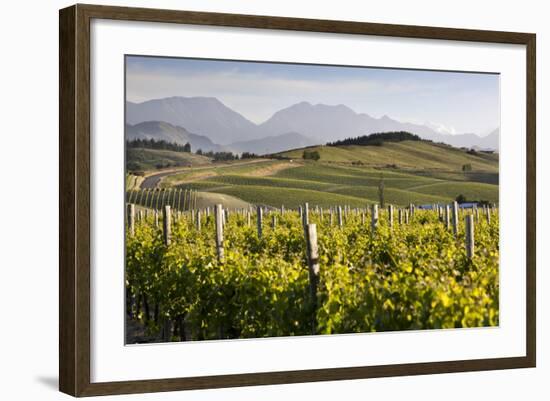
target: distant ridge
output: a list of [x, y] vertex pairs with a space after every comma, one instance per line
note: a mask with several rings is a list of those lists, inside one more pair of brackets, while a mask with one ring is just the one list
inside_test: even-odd
[[251, 152], [262, 155], [274, 153], [295, 148], [299, 148], [319, 144], [319, 142], [298, 133], [293, 132], [280, 135], [267, 137], [259, 139], [233, 143], [227, 146], [229, 149], [235, 152]]
[[[462, 147], [497, 150], [499, 146], [499, 129], [484, 137], [471, 133], [451, 135], [441, 132], [431, 126], [397, 121], [386, 115], [376, 118], [364, 113], [358, 113], [345, 105], [312, 104], [308, 102], [301, 102], [278, 111], [264, 123], [255, 124], [217, 99], [210, 97], [170, 97], [161, 99], [155, 99], [140, 103], [126, 102], [127, 123], [134, 125], [146, 121], [161, 121], [184, 128], [195, 134], [208, 137], [213, 143], [224, 145], [233, 145], [243, 151], [253, 151], [257, 149], [272, 153], [280, 150], [279, 145], [270, 138], [293, 133], [310, 139], [314, 143], [325, 143], [380, 132], [389, 132], [406, 131], [419, 136], [424, 139], [445, 143], [457, 147]], [[298, 142], [302, 138], [296, 137], [293, 141]], [[265, 139], [265, 143], [258, 142]]]
[[192, 151], [199, 149], [207, 151], [213, 150], [214, 151], [221, 150], [220, 146], [212, 142], [208, 137], [191, 133], [184, 128], [161, 121], [148, 121], [133, 125], [127, 124], [125, 136], [126, 140], [143, 139], [148, 140], [153, 139], [158, 141], [163, 140], [167, 142], [183, 145], [190, 143]]
[[257, 139], [257, 126], [238, 113], [226, 106], [216, 98], [206, 97], [169, 97], [171, 98], [156, 99], [140, 103], [126, 102], [126, 123], [135, 124], [146, 121], [163, 121], [186, 129], [196, 134], [206, 136], [213, 142], [222, 145], [244, 140]]

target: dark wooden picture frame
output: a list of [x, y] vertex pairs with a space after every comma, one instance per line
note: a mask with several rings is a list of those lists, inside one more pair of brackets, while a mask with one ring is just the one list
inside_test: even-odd
[[[60, 221], [59, 252], [60, 256], [59, 329], [59, 387], [62, 392], [75, 396], [85, 396], [212, 388], [366, 378], [535, 367], [536, 361], [536, 268], [535, 264], [536, 236], [536, 167], [535, 162], [536, 80], [536, 34], [412, 26], [260, 16], [85, 5], [76, 5], [60, 10], [59, 23], [60, 30], [59, 111], [60, 190], [59, 213]], [[90, 140], [90, 23], [93, 18], [116, 20], [156, 22], [333, 33], [514, 44], [526, 45], [527, 152], [526, 279], [526, 356], [517, 357], [322, 369], [147, 380], [91, 383], [90, 376], [91, 351], [90, 346]]]

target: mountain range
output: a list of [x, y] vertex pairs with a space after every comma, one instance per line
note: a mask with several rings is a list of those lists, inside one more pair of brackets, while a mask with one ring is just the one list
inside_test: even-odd
[[152, 100], [141, 103], [126, 102], [126, 123], [135, 124], [146, 121], [164, 121], [176, 126], [183, 127], [190, 132], [206, 136], [215, 143], [226, 145], [234, 142], [258, 139], [257, 125], [231, 109], [215, 98], [199, 97], [171, 97]]
[[[446, 143], [458, 147], [498, 150], [499, 144], [499, 132], [498, 128], [486, 136], [480, 136], [473, 133], [457, 134], [452, 135], [440, 132], [428, 125], [416, 124], [398, 121], [387, 116], [376, 118], [364, 113], [358, 113], [344, 105], [312, 104], [308, 102], [301, 102], [278, 111], [266, 121], [257, 125], [215, 98], [207, 97], [169, 97], [140, 103], [126, 102], [126, 122], [128, 126], [128, 136], [137, 135], [148, 138], [167, 139], [173, 136], [175, 142], [189, 141], [193, 149], [214, 150], [230, 150], [236, 152], [248, 151], [261, 154], [278, 152], [284, 150], [323, 143], [336, 140], [379, 132], [398, 131], [407, 131], [429, 140]], [[142, 124], [149, 121], [149, 125]]]
[[127, 123], [125, 128], [126, 134], [126, 140], [143, 139], [148, 140], [153, 139], [158, 141], [163, 140], [172, 143], [185, 144], [189, 142], [193, 150], [201, 149], [205, 151], [219, 151], [224, 150], [224, 148], [212, 142], [208, 137], [191, 133], [184, 128], [162, 121], [147, 121], [132, 125]]
[[260, 154], [276, 153], [291, 149], [301, 148], [318, 144], [320, 142], [295, 132], [290, 132], [285, 134], [264, 137], [264, 138], [247, 141], [236, 142], [228, 145], [228, 149], [234, 152], [240, 153], [245, 151]]

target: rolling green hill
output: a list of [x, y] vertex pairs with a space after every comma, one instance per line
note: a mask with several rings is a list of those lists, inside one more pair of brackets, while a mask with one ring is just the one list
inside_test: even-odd
[[[452, 171], [461, 171], [463, 165], [470, 164], [473, 171], [498, 172], [498, 154], [488, 154], [480, 152], [470, 154], [463, 150], [446, 145], [423, 141], [403, 141], [401, 142], [385, 142], [380, 146], [359, 146], [355, 145], [345, 146], [320, 146], [308, 147], [307, 151], [319, 151], [321, 162], [350, 164], [359, 162], [369, 166], [382, 167], [392, 165], [404, 169], [428, 169]], [[303, 148], [280, 153], [281, 156], [296, 159], [302, 159]]]
[[203, 165], [211, 162], [210, 158], [203, 156], [191, 153], [152, 149], [136, 148], [128, 148], [126, 152], [126, 163], [128, 172], [143, 171], [148, 171], [162, 168], [175, 167]]
[[[470, 200], [484, 200], [498, 203], [498, 154], [475, 153], [471, 154], [459, 149], [423, 141], [406, 141], [391, 143], [385, 143], [381, 146], [319, 146], [306, 148], [311, 151], [317, 150], [321, 157], [316, 161], [302, 159], [303, 148], [281, 153], [285, 159], [262, 159], [237, 161], [226, 164], [208, 164], [209, 160], [199, 159], [191, 162], [201, 164], [164, 176], [158, 185], [165, 188], [197, 189], [204, 200], [203, 204], [225, 200], [235, 206], [240, 200], [247, 204], [259, 204], [277, 207], [296, 207], [304, 202], [325, 207], [335, 205], [363, 206], [379, 201], [378, 185], [383, 181], [385, 202], [397, 205], [418, 204], [449, 203], [461, 194]], [[471, 165], [471, 171], [463, 172], [462, 167], [466, 164]]]

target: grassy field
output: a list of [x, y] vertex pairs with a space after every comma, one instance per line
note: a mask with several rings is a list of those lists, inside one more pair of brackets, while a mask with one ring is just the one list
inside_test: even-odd
[[162, 179], [160, 186], [168, 188], [191, 182], [200, 181], [211, 177], [231, 174], [251, 176], [266, 175], [272, 174], [279, 169], [294, 165], [287, 161], [264, 159], [253, 159], [251, 160], [244, 160], [221, 163], [212, 163], [207, 166], [202, 166], [194, 168], [189, 168], [166, 177]]
[[143, 182], [144, 178], [145, 177], [130, 174], [126, 174], [126, 191], [129, 191], [139, 189], [142, 182]]
[[[162, 178], [158, 186], [166, 188], [193, 189], [199, 191], [198, 201], [201, 207], [222, 203], [228, 207], [242, 207], [249, 204], [259, 204], [277, 207], [296, 207], [305, 202], [322, 206], [345, 204], [355, 207], [379, 201], [379, 185], [383, 181], [385, 202], [397, 205], [447, 203], [462, 195], [471, 200], [483, 200], [498, 203], [498, 154], [470, 153], [451, 147], [423, 142], [402, 142], [398, 143], [386, 143], [382, 146], [315, 147], [309, 149], [318, 150], [321, 157], [319, 161], [306, 161], [301, 158], [303, 149], [283, 153], [287, 160], [259, 159], [220, 164], [212, 163], [196, 165]], [[462, 172], [463, 164], [470, 164], [472, 171]]]
[[134, 148], [128, 148], [126, 152], [126, 162], [128, 170], [133, 171], [147, 171], [162, 168], [184, 166], [193, 166], [209, 164], [210, 163], [210, 159], [206, 157], [190, 153], [165, 150]]
[[[323, 162], [344, 163], [360, 162], [369, 166], [382, 167], [394, 165], [399, 168], [452, 170], [460, 171], [463, 165], [470, 164], [474, 171], [481, 171], [498, 172], [498, 155], [478, 152], [474, 155], [448, 145], [436, 144], [424, 141], [404, 141], [402, 142], [387, 142], [380, 146], [343, 146], [337, 147], [319, 146], [307, 148], [312, 151], [318, 151]], [[303, 148], [281, 153], [283, 156], [298, 159], [302, 157]]]

